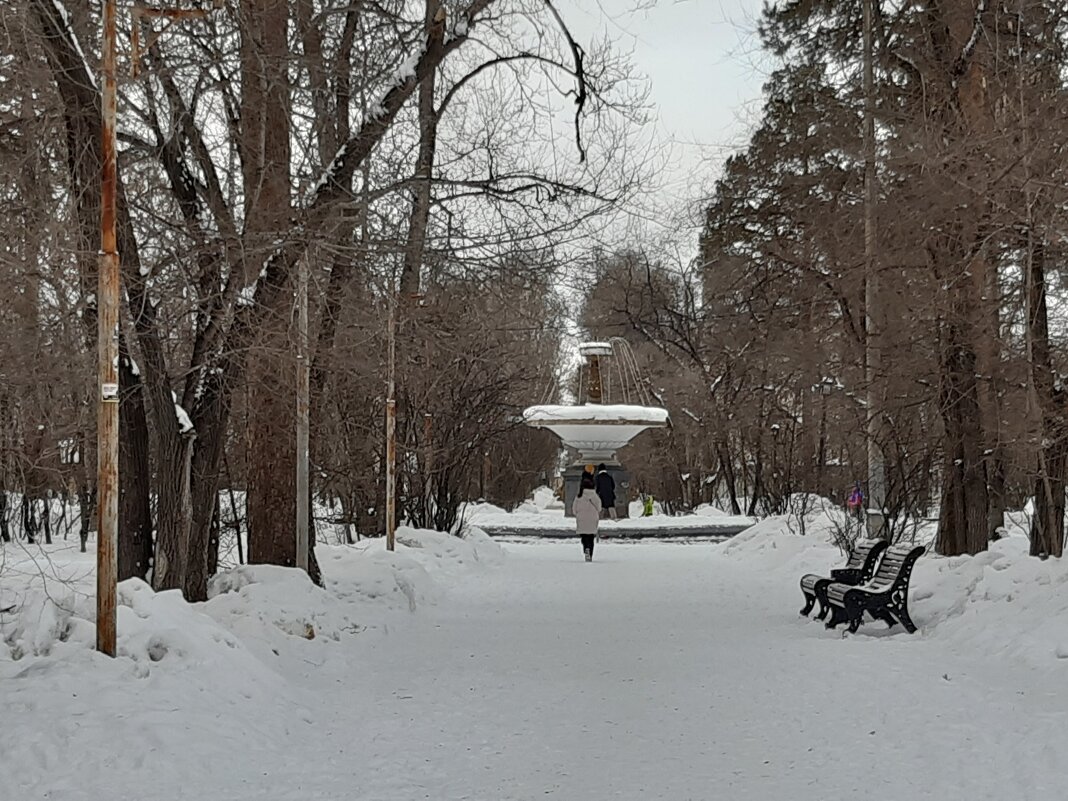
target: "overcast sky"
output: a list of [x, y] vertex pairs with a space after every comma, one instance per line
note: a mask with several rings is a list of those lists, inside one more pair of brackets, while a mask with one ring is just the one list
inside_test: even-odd
[[[567, 20], [581, 39], [606, 30], [625, 48], [631, 50], [636, 67], [652, 81], [651, 96], [659, 118], [660, 140], [673, 144], [672, 172], [660, 193], [666, 204], [695, 200], [712, 183], [725, 156], [746, 142], [748, 130], [759, 107], [760, 91], [766, 75], [754, 28], [763, 4], [762, 0], [658, 0], [654, 5], [648, 0], [567, 0], [560, 4]], [[638, 4], [653, 5], [646, 10], [633, 11]]]

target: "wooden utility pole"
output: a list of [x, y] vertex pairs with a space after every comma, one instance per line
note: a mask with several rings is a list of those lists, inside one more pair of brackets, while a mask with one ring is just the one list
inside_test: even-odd
[[117, 147], [116, 126], [117, 104], [116, 63], [117, 14], [116, 0], [105, 0], [103, 7], [102, 71], [103, 75], [102, 120], [101, 246], [98, 283], [98, 377], [99, 385], [98, 426], [98, 468], [97, 587], [97, 650], [110, 656], [116, 653], [117, 543], [119, 486], [119, 411], [118, 356], [120, 280], [116, 219], [117, 175], [116, 151]]
[[[430, 526], [434, 518], [433, 495], [433, 458], [434, 454], [433, 447], [433, 416], [429, 413], [424, 413], [423, 421], [424, 425], [424, 493], [426, 516], [426, 526]], [[427, 365], [431, 364], [428, 357]]]
[[310, 361], [309, 354], [308, 305], [309, 259], [306, 253], [298, 262], [297, 289], [297, 340], [296, 435], [296, 563], [297, 567], [307, 572], [309, 568], [309, 528], [310, 506], [309, 457]]
[[[119, 393], [118, 370], [119, 347], [120, 267], [117, 245], [117, 0], [103, 0], [103, 11], [101, 124], [102, 128], [101, 219], [101, 240], [97, 300], [98, 326], [98, 465], [97, 488], [98, 505], [97, 544], [97, 650], [110, 656], [116, 654], [116, 622], [119, 477]], [[187, 10], [147, 9], [136, 3], [133, 12], [133, 65], [136, 72], [140, 57], [139, 28], [142, 17], [152, 18], [162, 17], [174, 20], [207, 16], [208, 10]], [[222, 7], [222, 0], [213, 0], [215, 9]], [[155, 33], [150, 42], [159, 37]]]
[[385, 468], [386, 546], [389, 551], [395, 550], [396, 511], [396, 417], [395, 376], [396, 333], [399, 296], [393, 291], [390, 302], [388, 326], [387, 369], [386, 427]]
[[872, 0], [863, 0], [863, 50], [864, 118], [863, 142], [864, 154], [864, 240], [865, 262], [865, 375], [867, 387], [866, 400], [866, 428], [868, 468], [867, 524], [869, 536], [876, 538], [884, 536], [885, 521], [884, 516], [886, 488], [885, 467], [879, 441], [879, 418], [881, 414], [882, 398], [876, 390], [877, 383], [883, 380], [881, 350], [882, 332], [878, 267], [876, 262], [875, 189], [875, 151]]

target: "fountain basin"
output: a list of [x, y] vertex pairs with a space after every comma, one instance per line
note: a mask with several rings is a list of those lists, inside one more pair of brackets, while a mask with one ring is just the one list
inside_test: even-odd
[[613, 405], [587, 404], [574, 406], [540, 405], [527, 408], [523, 414], [524, 422], [533, 427], [548, 429], [558, 436], [564, 444], [579, 451], [580, 459], [591, 462], [613, 460], [617, 452], [645, 429], [664, 427], [668, 424], [668, 411], [662, 408], [631, 405]]

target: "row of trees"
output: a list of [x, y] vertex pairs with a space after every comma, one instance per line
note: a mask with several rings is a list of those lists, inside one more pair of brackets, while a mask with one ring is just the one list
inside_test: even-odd
[[[762, 42], [779, 64], [766, 83], [763, 115], [745, 150], [730, 159], [706, 207], [697, 264], [675, 271], [649, 255], [619, 254], [600, 268], [617, 290], [607, 310], [603, 299], [587, 307], [599, 323], [642, 342], [648, 365], [679, 400], [672, 411], [676, 427], [661, 461], [674, 465], [677, 485], [660, 491], [689, 504], [718, 494], [737, 510], [782, 509], [793, 493], [842, 494], [867, 475], [865, 436], [869, 388], [875, 400], [876, 442], [887, 469], [886, 511], [895, 537], [909, 521], [938, 509], [938, 550], [945, 554], [975, 553], [997, 536], [1006, 509], [1034, 502], [1030, 544], [1034, 555], [1062, 555], [1068, 446], [1063, 327], [1058, 302], [1064, 295], [1068, 94], [1064, 81], [1068, 22], [1063, 5], [1038, 1], [905, 3], [871, 0], [875, 140], [874, 269], [866, 268], [864, 212], [864, 2], [781, 2], [766, 8], [760, 27]], [[878, 369], [866, 376], [866, 355]]]
[[[302, 262], [310, 272], [312, 469], [315, 492], [341, 510], [337, 520], [373, 534], [381, 517], [387, 319], [396, 319], [402, 517], [446, 529], [457, 524], [461, 499], [483, 491], [511, 503], [544, 478], [555, 457], [552, 441], [518, 428], [515, 413], [528, 402], [553, 398], [563, 308], [554, 287], [568, 244], [592, 231], [644, 178], [636, 125], [644, 116], [644, 90], [608, 42], [579, 46], [552, 0], [395, 0], [356, 4], [339, 0], [242, 0], [155, 37], [146, 17], [120, 15], [122, 42], [138, 24], [145, 52], [120, 54], [119, 248], [124, 291], [120, 348], [121, 428], [120, 577], [149, 576], [157, 589], [181, 588], [189, 599], [202, 599], [218, 558], [220, 490], [245, 491], [250, 561], [295, 564], [294, 280]], [[95, 295], [99, 241], [101, 144], [97, 7], [54, 0], [16, 0], [5, 5], [0, 64], [0, 228], [6, 231], [0, 261], [9, 290], [0, 301], [2, 486], [33, 503], [57, 491], [80, 498], [84, 522], [92, 518], [95, 423]]]

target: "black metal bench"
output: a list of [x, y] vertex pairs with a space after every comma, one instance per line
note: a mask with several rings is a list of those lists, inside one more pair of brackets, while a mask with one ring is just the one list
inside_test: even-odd
[[873, 577], [879, 557], [889, 544], [883, 539], [860, 539], [855, 542], [845, 567], [832, 570], [830, 578], [816, 574], [805, 574], [799, 582], [806, 602], [799, 614], [808, 616], [817, 600], [820, 607], [817, 618], [823, 620], [829, 610], [826, 595], [827, 588], [833, 581], [851, 585], [857, 585], [867, 582]]
[[856, 632], [866, 611], [875, 619], [884, 620], [891, 628], [899, 621], [909, 633], [915, 632], [916, 628], [908, 613], [907, 601], [910, 576], [916, 561], [925, 551], [924, 546], [896, 545], [887, 549], [873, 578], [865, 584], [858, 586], [835, 582], [827, 587], [826, 594], [832, 615], [825, 625], [831, 629], [842, 623], [848, 623], [850, 632]]

